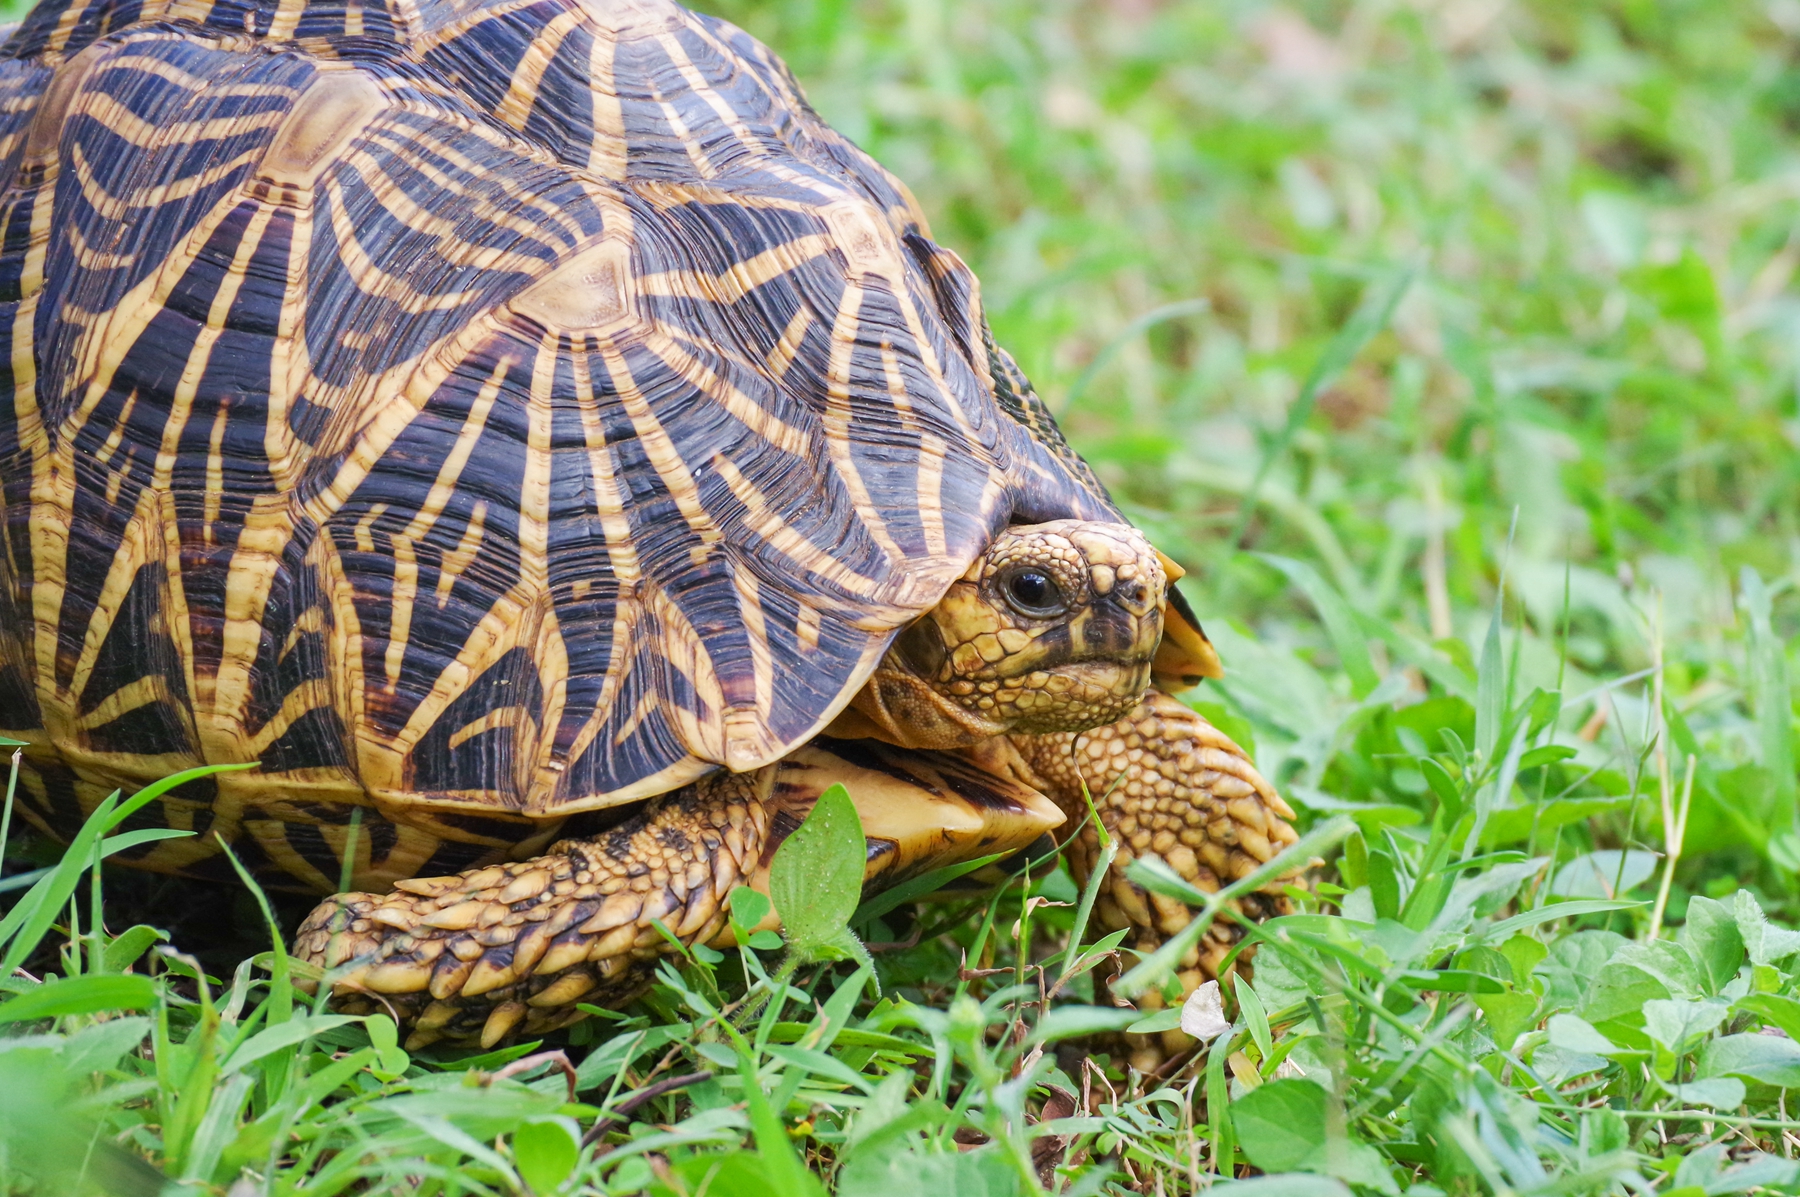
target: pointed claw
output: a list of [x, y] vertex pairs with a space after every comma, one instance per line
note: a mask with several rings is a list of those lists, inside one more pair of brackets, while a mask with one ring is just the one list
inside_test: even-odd
[[534, 1007], [545, 1008], [570, 1005], [594, 987], [595, 979], [585, 972], [577, 972], [560, 978], [527, 1000], [527, 1004]]
[[551, 875], [547, 870], [535, 869], [516, 877], [498, 896], [496, 901], [509, 906], [538, 896], [547, 888], [551, 881]]
[[549, 946], [552, 935], [547, 924], [541, 923], [532, 926], [517, 938], [513, 946], [512, 969], [514, 975], [523, 976], [530, 974]]
[[576, 934], [554, 942], [539, 961], [535, 970], [536, 974], [543, 976], [553, 975], [586, 959], [589, 952], [589, 942], [587, 938]]
[[498, 967], [489, 958], [485, 957], [476, 963], [472, 972], [462, 987], [461, 994], [465, 997], [478, 996], [511, 983], [518, 975], [509, 967]]
[[510, 1001], [494, 1008], [483, 1027], [480, 1038], [481, 1047], [485, 1050], [493, 1047], [510, 1032], [525, 1015], [527, 1008], [523, 1002]]
[[452, 931], [466, 930], [473, 925], [484, 908], [483, 902], [465, 901], [431, 913], [421, 920], [422, 926]]
[[417, 1030], [423, 1032], [434, 1032], [452, 1021], [461, 1008], [450, 1002], [442, 1000], [435, 1000], [420, 1013], [415, 1024]]
[[579, 927], [580, 932], [591, 934], [610, 930], [623, 924], [629, 924], [636, 920], [643, 906], [643, 896], [635, 891], [625, 890], [608, 896], [594, 915]]
[[432, 976], [432, 968], [424, 962], [410, 959], [398, 959], [384, 962], [368, 970], [361, 978], [363, 987], [375, 992], [389, 994], [400, 994], [418, 992], [426, 989]]
[[429, 982], [429, 991], [433, 997], [443, 1002], [460, 993], [464, 984], [476, 966], [476, 960], [463, 961], [454, 955], [447, 954], [438, 963]]

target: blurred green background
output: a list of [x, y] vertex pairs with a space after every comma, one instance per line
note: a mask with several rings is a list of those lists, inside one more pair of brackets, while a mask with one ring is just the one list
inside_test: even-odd
[[1131, 515], [1194, 572], [1186, 585], [1233, 674], [1204, 705], [1256, 741], [1260, 763], [1305, 805], [1423, 808], [1424, 778], [1403, 758], [1466, 716], [1498, 591], [1514, 700], [1537, 687], [1562, 693], [1560, 732], [1584, 746], [1566, 767], [1526, 777], [1509, 827], [1542, 851], [1554, 832], [1597, 847], [1661, 849], [1650, 685], [1661, 641], [1677, 783], [1690, 754], [1698, 777], [1676, 912], [1685, 894], [1752, 884], [1791, 913], [1799, 858], [1787, 645], [1796, 628], [1796, 351], [1800, 312], [1790, 284], [1800, 257], [1800, 0], [1432, 0], [1283, 4], [1246, 0], [769, 0], [706, 3], [784, 55], [821, 113], [911, 185], [943, 241], [976, 268], [993, 325]]

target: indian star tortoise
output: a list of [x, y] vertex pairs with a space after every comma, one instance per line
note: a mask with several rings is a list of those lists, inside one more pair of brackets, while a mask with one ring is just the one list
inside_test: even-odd
[[[139, 846], [130, 864], [198, 877], [229, 877], [223, 843], [260, 875], [329, 895], [298, 932], [297, 953], [338, 972], [340, 1003], [382, 1003], [409, 1023], [411, 1043], [536, 1035], [640, 991], [665, 945], [655, 920], [688, 942], [729, 939], [724, 900], [734, 884], [764, 885], [772, 850], [832, 780], [849, 781], [870, 836], [870, 885], [1084, 825], [1086, 784], [1128, 859], [1153, 853], [1205, 889], [1244, 875], [1294, 839], [1288, 808], [1230, 739], [1168, 694], [1218, 672], [1217, 658], [1173, 581], [1181, 572], [1128, 523], [989, 330], [972, 273], [936, 242], [907, 188], [817, 117], [782, 62], [740, 29], [660, 0], [42, 0], [0, 48], [0, 394], [0, 732], [27, 741], [20, 809], [43, 832], [66, 838], [106, 794], [204, 764], [253, 766], [187, 781], [136, 817], [196, 834]], [[1110, 878], [1098, 917], [1148, 948], [1187, 923], [1188, 910]], [[1220, 926], [1185, 961], [1187, 986], [1213, 973], [1236, 933]], [[1071, 845], [1077, 878], [1098, 856], [1089, 825]], [[1274, 889], [1244, 903], [1254, 916], [1282, 908]]]

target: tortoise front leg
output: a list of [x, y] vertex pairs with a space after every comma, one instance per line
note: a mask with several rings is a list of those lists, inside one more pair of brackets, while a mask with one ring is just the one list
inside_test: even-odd
[[1062, 821], [1062, 813], [1038, 791], [984, 774], [955, 754], [904, 750], [873, 742], [819, 740], [752, 774], [718, 773], [655, 801], [601, 837], [558, 842], [545, 856], [445, 877], [401, 881], [390, 895], [350, 893], [330, 897], [311, 913], [298, 934], [297, 954], [324, 967], [351, 966], [333, 985], [336, 1005], [353, 1013], [391, 1012], [412, 1029], [409, 1048], [442, 1039], [477, 1040], [487, 1048], [514, 1034], [539, 1035], [582, 1018], [577, 1002], [621, 1007], [650, 985], [656, 959], [673, 950], [669, 936], [686, 943], [728, 940], [726, 897], [737, 884], [765, 890], [774, 851], [834, 782], [846, 785], [866, 833], [865, 888], [879, 888], [943, 865], [1025, 847]]
[[[1031, 780], [1056, 801], [1068, 817], [1061, 834], [1081, 826], [1064, 848], [1077, 882], [1085, 886], [1101, 848], [1083, 797], [1084, 782], [1106, 827], [1120, 847], [1096, 905], [1096, 917], [1104, 931], [1132, 928], [1126, 944], [1147, 953], [1189, 924], [1193, 912], [1182, 902], [1149, 893], [1126, 878], [1124, 868], [1133, 858], [1154, 854], [1196, 887], [1211, 892], [1245, 876], [1297, 840], [1292, 811], [1236, 744], [1192, 709], [1168, 695], [1153, 690], [1124, 720], [1086, 732], [1011, 737], [1011, 746], [1026, 763]], [[1241, 928], [1220, 919], [1180, 963], [1183, 993], [1218, 975], [1220, 962], [1242, 936]], [[1242, 914], [1260, 920], [1289, 910], [1277, 883], [1236, 902]], [[1147, 1037], [1131, 1036], [1135, 1063], [1152, 1067], [1161, 1055]], [[1174, 1052], [1192, 1041], [1178, 1031], [1166, 1033], [1162, 1047]], [[1160, 1005], [1159, 994], [1145, 994], [1148, 1006]]]
[[362, 959], [333, 985], [338, 1008], [362, 1014], [388, 1010], [412, 1027], [409, 1049], [441, 1039], [476, 1040], [488, 1048], [517, 1031], [535, 1036], [581, 1019], [577, 1001], [620, 1007], [649, 985], [656, 959], [671, 948], [656, 925], [658, 920], [682, 942], [708, 941], [726, 925], [726, 895], [758, 867], [770, 825], [769, 778], [767, 770], [750, 774], [720, 774], [658, 801], [598, 839], [560, 841], [544, 856], [449, 876], [400, 881], [391, 894], [341, 893], [320, 903], [297, 934], [296, 952], [302, 958], [327, 968]]

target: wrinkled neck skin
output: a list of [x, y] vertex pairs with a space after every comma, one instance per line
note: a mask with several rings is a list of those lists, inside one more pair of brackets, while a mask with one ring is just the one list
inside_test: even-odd
[[[1076, 732], [1113, 722], [1134, 708], [1150, 684], [1152, 662], [1162, 637], [1167, 577], [1158, 557], [1135, 529], [1124, 526], [1063, 521], [1007, 531], [951, 588], [938, 605], [899, 635], [864, 688], [829, 730], [833, 736], [875, 738], [904, 748], [963, 749], [1002, 736]], [[1061, 599], [1055, 613], [1039, 615], [1009, 599], [1006, 591], [1023, 568], [1036, 572]]]
[[846, 738], [872, 738], [902, 747], [941, 749], [968, 747], [1007, 733], [1008, 725], [955, 703], [918, 674], [903, 656], [890, 649], [870, 680], [828, 730], [830, 735]]

